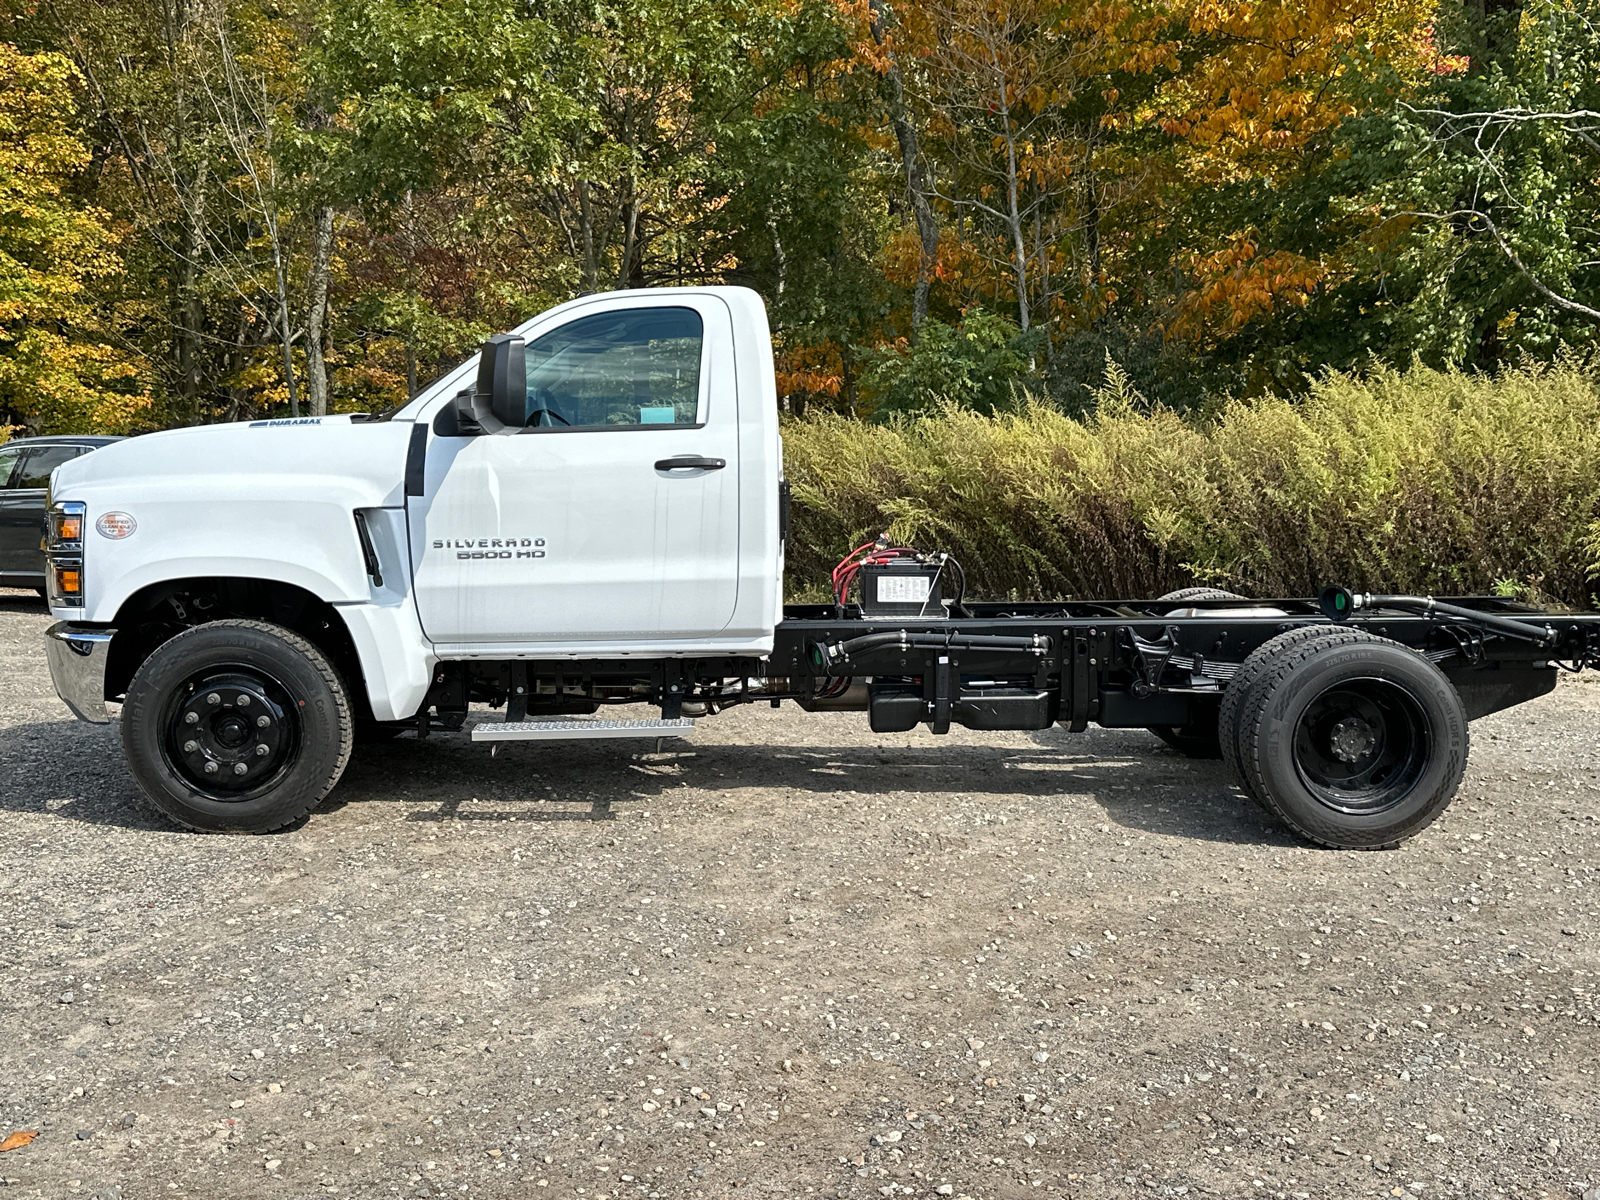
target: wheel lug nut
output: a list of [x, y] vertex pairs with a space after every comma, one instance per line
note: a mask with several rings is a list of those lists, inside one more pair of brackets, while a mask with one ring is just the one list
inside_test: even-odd
[[210, 693], [206, 698], [206, 702], [211, 705], [216, 705], [220, 703], [220, 696], [216, 693]]
[[256, 724], [258, 728], [265, 728], [269, 726], [270, 722], [270, 719], [267, 715], [263, 714], [256, 718]]
[[266, 756], [269, 752], [269, 748], [264, 744], [258, 744], [255, 748], [254, 753], [258, 756]]
[[209, 774], [214, 774], [218, 772], [219, 768], [217, 763], [213, 762], [207, 762], [204, 767], [204, 771]]
[[199, 743], [192, 739], [184, 743], [183, 748], [184, 752], [189, 753], [196, 751], [199, 747]]
[[251, 697], [247, 694], [240, 694], [237, 700], [237, 704], [241, 707], [248, 707], [251, 702]]
[[185, 722], [192, 725], [198, 723], [199, 719], [199, 714], [191, 711], [185, 714]]
[[247, 771], [247, 766], [243, 763], [239, 763], [234, 766], [233, 770], [235, 775], [244, 775]]

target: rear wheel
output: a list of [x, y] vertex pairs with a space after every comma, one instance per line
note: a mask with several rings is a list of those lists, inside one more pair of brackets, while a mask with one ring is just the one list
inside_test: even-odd
[[1425, 828], [1450, 804], [1464, 774], [1469, 744], [1467, 714], [1454, 687], [1432, 662], [1400, 644], [1356, 630], [1322, 630], [1327, 636], [1287, 644], [1282, 637], [1262, 648], [1270, 652], [1243, 695], [1236, 716], [1236, 745], [1240, 771], [1248, 789], [1264, 807], [1306, 838], [1341, 849], [1389, 849]]
[[336, 784], [350, 756], [354, 723], [343, 682], [317, 647], [287, 629], [257, 621], [227, 620], [192, 628], [160, 645], [140, 667], [129, 686], [122, 714], [123, 743], [130, 768], [147, 798], [166, 815], [194, 830], [268, 833], [310, 813]]
[[[1150, 731], [1172, 748], [1187, 757], [1195, 759], [1216, 759], [1222, 757], [1222, 752], [1215, 712], [1201, 720], [1184, 726], [1157, 725], [1148, 727]], [[1246, 599], [1236, 593], [1205, 587], [1192, 587], [1171, 592], [1157, 598], [1157, 603], [1202, 600]]]
[[1316, 641], [1337, 638], [1350, 631], [1324, 625], [1299, 626], [1264, 643], [1249, 655], [1225, 688], [1218, 718], [1220, 755], [1230, 772], [1246, 793], [1258, 806], [1266, 808], [1245, 774], [1240, 749], [1240, 719], [1246, 699], [1252, 692], [1258, 680], [1279, 661], [1279, 656], [1294, 648]]

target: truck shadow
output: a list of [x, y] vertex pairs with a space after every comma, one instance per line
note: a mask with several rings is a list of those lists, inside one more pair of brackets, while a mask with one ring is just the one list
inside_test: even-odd
[[487, 748], [456, 738], [419, 743], [410, 737], [362, 749], [323, 808], [401, 803], [411, 822], [605, 821], [689, 790], [708, 803], [707, 821], [736, 817], [749, 806], [769, 809], [775, 792], [839, 800], [902, 798], [908, 813], [928, 794], [989, 801], [1012, 821], [1037, 808], [1078, 812], [1078, 820], [1108, 820], [1122, 827], [1192, 840], [1283, 846], [1297, 844], [1286, 831], [1268, 822], [1232, 784], [1220, 762], [1187, 760], [1144, 731], [1090, 731], [1081, 735], [1054, 730], [1016, 736], [1021, 745], [959, 743], [916, 734], [875, 745], [870, 743], [787, 744], [692, 741], [504, 745], [492, 759]]
[[[1077, 735], [1051, 730], [1011, 737], [1013, 745], [947, 740], [916, 734], [878, 741], [762, 742], [667, 741], [635, 743], [599, 742], [502, 746], [497, 754], [456, 734], [419, 741], [409, 736], [357, 749], [342, 781], [310, 821], [372, 805], [401, 805], [409, 822], [601, 822], [687, 794], [706, 804], [705, 821], [723, 821], [755, 809], [765, 813], [787, 793], [843, 801], [899, 799], [911, 813], [924, 795], [980, 800], [1015, 821], [1043, 808], [1084, 822], [1106, 820], [1124, 828], [1186, 839], [1238, 844], [1294, 845], [1287, 832], [1267, 823], [1229, 781], [1220, 763], [1187, 761], [1144, 732], [1093, 730]], [[0, 810], [130, 828], [169, 831], [175, 827], [144, 803], [126, 770], [115, 726], [92, 726], [62, 719], [0, 728]], [[780, 731], [795, 740], [796, 726]]]

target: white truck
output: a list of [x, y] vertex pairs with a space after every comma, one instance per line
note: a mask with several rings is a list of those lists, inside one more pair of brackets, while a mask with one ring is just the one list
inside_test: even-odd
[[[1450, 800], [1464, 770], [1468, 719], [1549, 691], [1560, 659], [1578, 667], [1600, 659], [1600, 629], [1590, 617], [1537, 613], [1486, 597], [1450, 603], [1329, 590], [1318, 600], [1251, 601], [1201, 588], [1151, 601], [970, 603], [954, 560], [872, 541], [840, 563], [833, 605], [783, 606], [787, 498], [768, 326], [761, 298], [742, 288], [707, 287], [624, 292], [580, 298], [534, 318], [385, 418], [335, 416], [180, 429], [121, 442], [59, 468], [51, 480], [48, 654], [57, 692], [81, 720], [106, 723], [117, 700], [126, 761], [145, 796], [171, 818], [195, 830], [268, 832], [305, 818], [336, 785], [358, 737], [466, 731], [477, 741], [678, 735], [699, 717], [739, 703], [793, 701], [806, 710], [865, 710], [875, 731], [1113, 726], [1150, 728], [1184, 753], [1226, 757], [1248, 793], [1308, 838], [1347, 848], [1391, 845], [1426, 826]], [[651, 704], [662, 714], [646, 721], [595, 719], [610, 704]]]

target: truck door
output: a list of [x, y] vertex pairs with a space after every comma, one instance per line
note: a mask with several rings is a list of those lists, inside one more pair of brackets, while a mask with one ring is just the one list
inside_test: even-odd
[[527, 401], [524, 427], [474, 436], [442, 436], [430, 429], [422, 496], [407, 501], [416, 601], [426, 634], [441, 643], [662, 643], [715, 636], [733, 617], [738, 581], [738, 414], [730, 313], [720, 298], [678, 295], [602, 297], [550, 328], [530, 328], [526, 354]]

